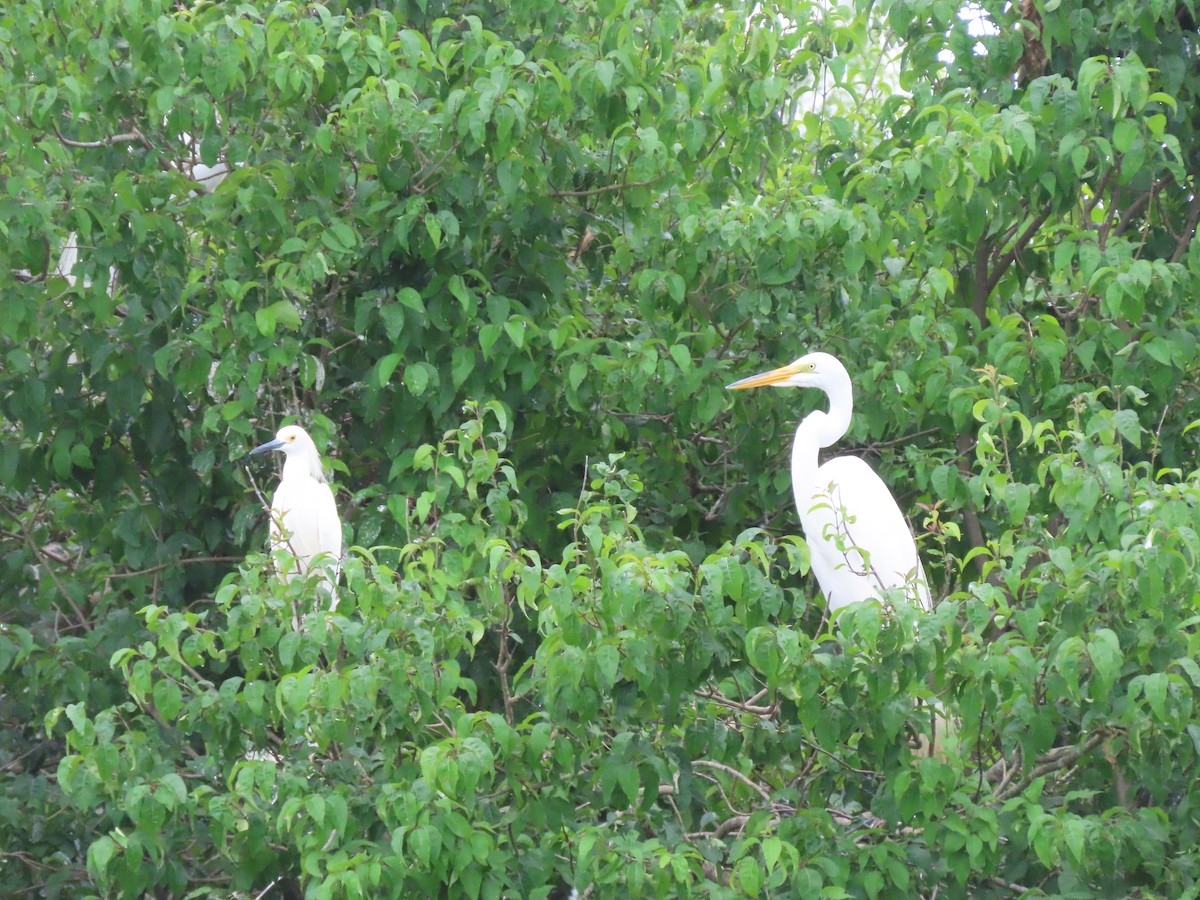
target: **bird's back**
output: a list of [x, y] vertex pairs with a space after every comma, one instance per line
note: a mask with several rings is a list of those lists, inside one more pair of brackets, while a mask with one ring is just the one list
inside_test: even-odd
[[909, 525], [886, 484], [868, 464], [856, 457], [844, 456], [832, 459], [817, 468], [813, 495], [805, 498], [797, 491], [796, 502], [811, 552], [812, 567], [832, 612], [857, 601], [883, 598], [891, 588], [903, 588], [908, 600], [927, 610], [932, 607], [927, 581]]
[[285, 477], [280, 483], [272, 502], [272, 536], [275, 546], [286, 550], [296, 558], [297, 569], [288, 573], [289, 577], [305, 573], [319, 554], [327, 554], [331, 565], [340, 557], [342, 548], [341, 525], [330, 486], [306, 475]]

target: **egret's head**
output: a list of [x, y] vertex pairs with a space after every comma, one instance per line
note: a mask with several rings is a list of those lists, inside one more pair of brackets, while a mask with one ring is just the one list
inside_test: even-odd
[[295, 425], [288, 425], [280, 429], [276, 434], [274, 439], [257, 447], [250, 451], [250, 456], [277, 450], [285, 454], [283, 477], [288, 478], [290, 473], [296, 475], [306, 475], [321, 483], [326, 482], [319, 455], [315, 444], [304, 429]]
[[274, 439], [257, 447], [250, 451], [250, 455], [256, 455], [276, 450], [281, 451], [290, 458], [294, 453], [306, 453], [311, 450], [315, 456], [315, 444], [304, 429], [295, 425], [288, 425], [280, 429], [276, 434]]
[[764, 386], [793, 387], [816, 387], [826, 389], [835, 384], [849, 381], [848, 373], [842, 364], [836, 357], [824, 352], [813, 352], [805, 355], [786, 365], [767, 372], [745, 378], [728, 385], [726, 389], [739, 390]]

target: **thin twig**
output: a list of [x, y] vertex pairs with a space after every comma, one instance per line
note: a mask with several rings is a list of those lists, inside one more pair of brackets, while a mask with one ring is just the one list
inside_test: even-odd
[[254, 900], [263, 900], [273, 887], [282, 880], [283, 876], [281, 875], [272, 880], [262, 891], [255, 896]]
[[767, 706], [754, 705], [753, 700], [757, 698], [761, 693], [749, 701], [743, 702], [732, 700], [716, 690], [698, 690], [694, 692], [697, 697], [708, 700], [725, 707], [749, 713], [756, 716], [769, 718], [778, 711], [778, 702]]
[[872, 777], [879, 777], [879, 773], [874, 771], [856, 767], [846, 762], [831, 752], [803, 738], [798, 738], [801, 742], [811, 749], [831, 758], [840, 765], [850, 771], [860, 775]]
[[1183, 232], [1179, 237], [1170, 261], [1177, 264], [1186, 252], [1190, 244], [1200, 218], [1200, 190], [1193, 186], [1194, 193], [1189, 205], [1187, 222]]
[[985, 298], [989, 296], [1007, 270], [1051, 214], [1053, 210], [1053, 204], [1047, 204], [1043, 209], [1034, 219], [1006, 253], [998, 259], [995, 267], [987, 277], [983, 293]]
[[880, 449], [907, 443], [918, 439], [927, 435], [939, 432], [939, 428], [932, 427], [924, 429], [889, 440], [883, 441], [873, 441], [859, 448], [862, 453], [876, 452]]
[[649, 180], [633, 182], [622, 182], [589, 189], [577, 190], [551, 191], [548, 196], [555, 198], [576, 197], [585, 197], [632, 188], [652, 186], [660, 178], [649, 179]]
[[697, 760], [692, 763], [692, 767], [699, 767], [716, 769], [736, 778], [757, 792], [762, 798], [765, 803], [770, 804], [771, 800], [770, 795], [763, 787], [742, 773], [724, 764], [707, 760]]
[[509, 630], [509, 624], [512, 614], [513, 595], [506, 584], [503, 588], [505, 599], [505, 609], [500, 622], [499, 648], [496, 662], [494, 666], [499, 676], [504, 709], [505, 719], [510, 726], [515, 726], [515, 716], [514, 711], [515, 701], [508, 678], [508, 670], [513, 658]]
[[1113, 236], [1121, 236], [1130, 226], [1134, 218], [1154, 197], [1159, 191], [1175, 182], [1175, 177], [1173, 173], [1169, 173], [1161, 179], [1153, 183], [1148, 190], [1139, 196], [1122, 215], [1120, 220], [1112, 231]]
[[1036, 779], [1055, 772], [1071, 768], [1080, 758], [1100, 744], [1111, 735], [1110, 729], [1101, 729], [1090, 737], [1082, 744], [1077, 746], [1057, 747], [1038, 757], [1032, 769], [1018, 782], [1012, 783], [1002, 789], [998, 788], [995, 795], [997, 800], [1002, 801], [1010, 799], [1023, 791]]
[[142, 570], [112, 573], [106, 577], [110, 579], [116, 579], [136, 577], [150, 574], [177, 566], [193, 564], [241, 562], [246, 557], [230, 556], [208, 556], [206, 557], [183, 558], [160, 564]]
[[78, 618], [81, 627], [90, 632], [89, 619], [71, 596], [46, 557], [33, 539], [26, 522], [22, 519], [17, 519], [20, 523], [25, 541], [41, 565], [51, 577], [59, 592], [67, 602]]
[[52, 125], [55, 134], [61, 143], [69, 147], [85, 149], [106, 147], [124, 143], [141, 143], [149, 149], [150, 145], [145, 136], [139, 130], [113, 135], [106, 138], [94, 141], [79, 141], [67, 138], [63, 135], [56, 126]]

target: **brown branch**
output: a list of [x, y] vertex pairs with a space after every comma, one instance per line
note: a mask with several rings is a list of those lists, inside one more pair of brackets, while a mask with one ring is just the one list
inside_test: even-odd
[[832, 759], [844, 768], [859, 775], [874, 777], [878, 777], [879, 773], [870, 770], [859, 768], [849, 764], [833, 753], [803, 738], [798, 738], [805, 746]]
[[[243, 465], [253, 490], [267, 514], [269, 522], [275, 526], [280, 536], [285, 536], [283, 541], [291, 554], [296, 565], [297, 574], [303, 575], [299, 565], [299, 555], [291, 542], [291, 534], [284, 530], [282, 514], [276, 516], [273, 508], [260, 489], [248, 465]], [[272, 536], [271, 541], [273, 549], [280, 543]]]
[[1036, 779], [1055, 772], [1071, 768], [1083, 756], [1107, 739], [1113, 733], [1112, 729], [1104, 728], [1096, 732], [1081, 744], [1054, 748], [1038, 757], [1034, 765], [1020, 781], [1011, 783], [1006, 787], [998, 787], [995, 796], [998, 801], [1005, 801], [1022, 792]]
[[414, 194], [423, 195], [428, 191], [428, 180], [458, 148], [460, 144], [460, 140], [455, 140], [436, 162], [430, 162], [421, 169], [411, 181], [413, 185], [412, 190]]
[[990, 291], [987, 274], [987, 262], [991, 252], [990, 242], [986, 238], [981, 237], [975, 248], [974, 258], [974, 295], [972, 310], [980, 327], [984, 325], [986, 317], [987, 301]]
[[1091, 199], [1084, 205], [1084, 216], [1085, 220], [1090, 220], [1090, 215], [1092, 211], [1099, 202], [1116, 168], [1115, 166], [1110, 165], [1101, 177], [1099, 184], [1096, 186]]
[[724, 772], [737, 779], [757, 792], [766, 804], [771, 804], [770, 795], [764, 787], [737, 770], [718, 762], [706, 760], [696, 760], [692, 762], [693, 768], [700, 767], [713, 769]]
[[[19, 764], [28, 757], [40, 751], [49, 745], [50, 741], [39, 741], [27, 750], [0, 766], [0, 772], [15, 772], [19, 771]], [[0, 860], [4, 857], [0, 852]]]
[[499, 676], [504, 709], [505, 719], [510, 726], [515, 726], [515, 717], [514, 708], [516, 700], [511, 691], [508, 675], [508, 671], [513, 658], [509, 630], [509, 624], [512, 614], [513, 595], [504, 585], [505, 605], [505, 610], [500, 622], [500, 628], [499, 649], [494, 667]]
[[863, 454], [876, 452], [881, 449], [907, 443], [930, 434], [938, 433], [941, 429], [934, 427], [924, 429], [889, 440], [883, 441], [874, 441], [862, 446], [858, 448]]
[[230, 556], [208, 556], [204, 557], [185, 558], [159, 564], [142, 570], [112, 573], [106, 577], [110, 579], [128, 578], [146, 575], [177, 566], [193, 564], [239, 562], [246, 557]]
[[685, 839], [692, 841], [705, 838], [722, 838], [734, 830], [744, 827], [750, 816], [743, 814], [736, 814], [722, 822], [712, 831], [693, 832], [685, 834]]
[[100, 148], [125, 143], [141, 143], [148, 149], [152, 148], [149, 141], [137, 128], [130, 132], [113, 135], [106, 138], [94, 141], [79, 141], [67, 138], [60, 132], [56, 125], [52, 125], [52, 129], [60, 142], [66, 146], [80, 149]]
[[1017, 233], [1024, 218], [1029, 212], [1028, 203], [1022, 203], [1021, 216], [1009, 226], [998, 240], [994, 242], [996, 246], [1004, 246], [1008, 244]]
[[1119, 238], [1130, 226], [1135, 216], [1151, 202], [1156, 194], [1175, 181], [1174, 173], [1169, 173], [1161, 179], [1153, 183], [1150, 188], [1136, 199], [1125, 212], [1111, 233]]
[[698, 690], [694, 692], [696, 696], [713, 702], [721, 706], [745, 712], [762, 717], [771, 717], [779, 710], [778, 702], [767, 706], [754, 705], [754, 701], [761, 697], [765, 691], [760, 692], [746, 702], [734, 701], [715, 690]]
[[28, 525], [23, 520], [19, 520], [23, 535], [28, 547], [51, 578], [61, 595], [67, 602], [78, 618], [80, 626], [86, 631], [91, 631], [90, 622], [88, 618], [67, 590], [65, 586], [54, 570], [49, 559], [36, 544], [32, 537]]
[[556, 198], [591, 196], [631, 188], [651, 186], [661, 179], [656, 178], [643, 181], [631, 182], [625, 182], [607, 185], [596, 188], [580, 190], [552, 191], [548, 196]]
[[[986, 547], [986, 542], [977, 512], [968, 504], [963, 507], [962, 513], [968, 539], [972, 549]], [[963, 433], [956, 438], [957, 466], [961, 475], [966, 479], [971, 478], [971, 467], [968, 457], [972, 449], [973, 439], [969, 433]], [[976, 556], [974, 561], [982, 576], [984, 563], [982, 556]]]
[[1049, 217], [1053, 210], [1053, 204], [1047, 204], [1015, 241], [1009, 251], [999, 258], [994, 269], [987, 277], [984, 287], [984, 302], [1017, 257]]
[[1200, 191], [1194, 187], [1194, 192], [1188, 210], [1188, 218], [1183, 232], [1178, 238], [1175, 250], [1169, 260], [1173, 263], [1178, 263], [1186, 252], [1196, 230], [1198, 220], [1200, 220]]

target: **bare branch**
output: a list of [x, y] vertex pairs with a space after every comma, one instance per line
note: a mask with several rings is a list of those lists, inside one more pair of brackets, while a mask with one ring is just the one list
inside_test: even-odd
[[1053, 210], [1052, 204], [1047, 204], [1015, 241], [1009, 251], [999, 258], [994, 269], [988, 276], [984, 285], [983, 295], [984, 303], [1007, 270], [1049, 217]]
[[825, 749], [803, 738], [800, 738], [801, 742], [811, 749], [832, 759], [844, 768], [859, 775], [874, 777], [878, 777], [879, 773], [874, 771], [860, 768], [851, 765], [836, 755]]
[[90, 620], [72, 597], [50, 563], [52, 563], [33, 539], [29, 526], [24, 520], [18, 519], [21, 526], [23, 536], [27, 545], [42, 566], [50, 576], [59, 592], [77, 616], [80, 626], [90, 632]]
[[1111, 233], [1116, 236], [1121, 236], [1130, 226], [1135, 218], [1153, 199], [1157, 193], [1174, 182], [1175, 178], [1174, 173], [1169, 173], [1161, 179], [1153, 183], [1150, 188], [1136, 199], [1122, 215], [1120, 220]]
[[1003, 781], [994, 794], [998, 802], [1010, 799], [1023, 791], [1035, 780], [1057, 771], [1067, 770], [1073, 767], [1078, 760], [1096, 747], [1113, 734], [1113, 730], [1105, 728], [1096, 732], [1081, 744], [1054, 748], [1038, 757], [1034, 765], [1021, 780], [1010, 783], [1005, 787]]
[[643, 181], [631, 182], [624, 182], [616, 184], [612, 184], [590, 189], [577, 190], [555, 191], [550, 192], [549, 196], [554, 198], [577, 197], [586, 197], [615, 191], [619, 191], [629, 188], [646, 187], [652, 185], [660, 179], [656, 178]]
[[499, 677], [505, 718], [510, 726], [515, 726], [515, 714], [514, 709], [517, 698], [512, 693], [508, 673], [513, 658], [512, 651], [512, 644], [509, 629], [514, 598], [507, 585], [504, 585], [505, 609], [500, 621], [499, 647], [496, 661], [493, 665]]
[[234, 556], [207, 556], [205, 557], [182, 558], [159, 564], [145, 569], [133, 571], [111, 573], [106, 577], [110, 579], [119, 579], [136, 577], [151, 574], [174, 567], [192, 564], [241, 562], [246, 557]]
[[755, 701], [761, 697], [764, 692], [760, 692], [748, 701], [743, 702], [732, 700], [716, 690], [696, 690], [695, 696], [708, 700], [722, 706], [762, 717], [772, 717], [778, 710], [778, 703], [774, 703], [768, 706], [761, 706], [755, 705]]
[[1189, 205], [1187, 222], [1182, 234], [1178, 238], [1175, 250], [1171, 257], [1171, 263], [1178, 263], [1186, 252], [1196, 231], [1197, 223], [1200, 218], [1200, 190], [1195, 189]]
[[63, 135], [56, 126], [52, 126], [55, 134], [59, 141], [66, 146], [84, 149], [105, 147], [125, 143], [142, 143], [148, 150], [151, 146], [145, 135], [135, 128], [133, 131], [114, 135], [95, 141], [79, 141], [67, 138]]
[[737, 779], [757, 792], [766, 804], [771, 804], [770, 795], [766, 789], [739, 771], [721, 763], [707, 760], [697, 760], [692, 763], [692, 767], [700, 767], [714, 769], [724, 772]]

